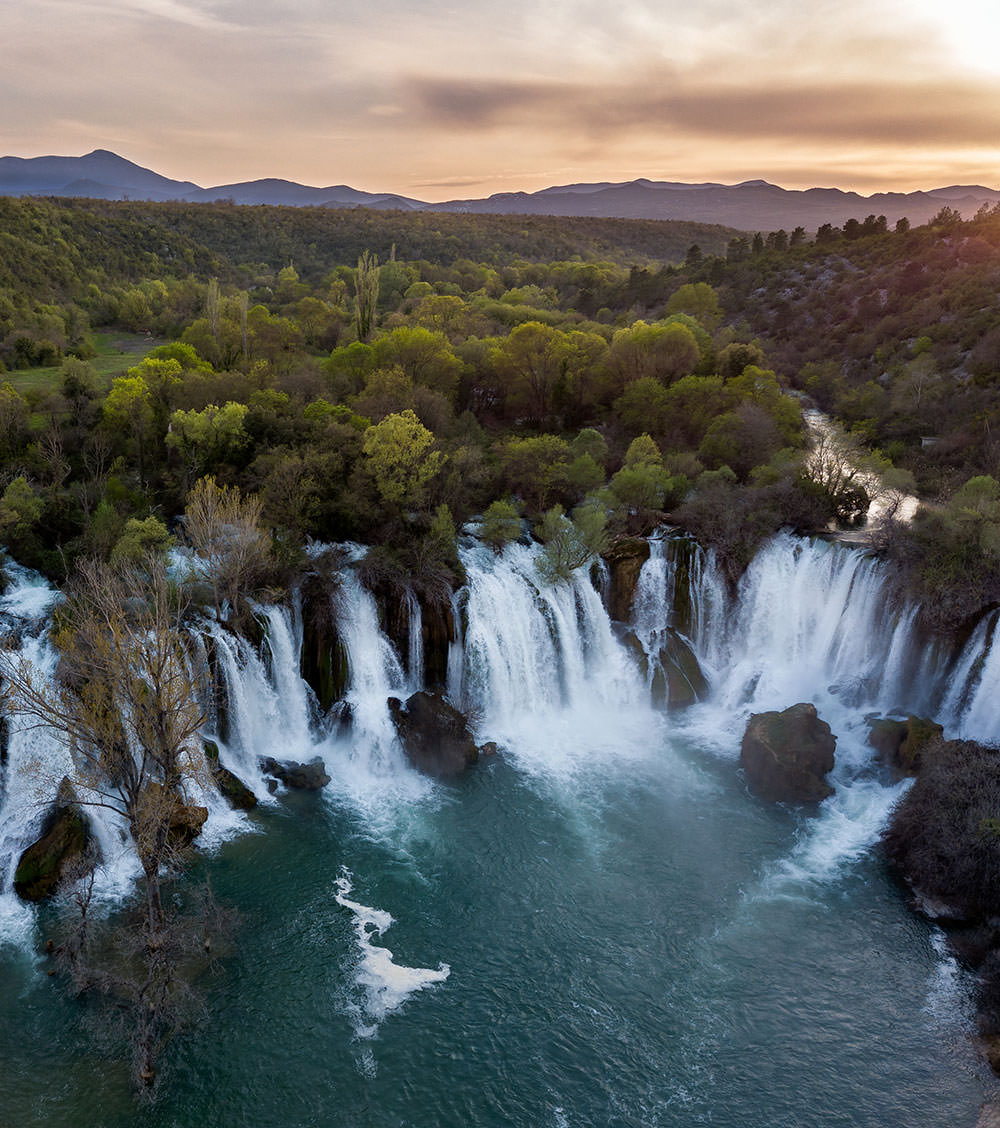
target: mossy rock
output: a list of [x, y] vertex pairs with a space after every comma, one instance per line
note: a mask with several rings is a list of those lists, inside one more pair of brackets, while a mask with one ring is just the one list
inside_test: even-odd
[[443, 691], [447, 681], [448, 658], [451, 644], [457, 640], [456, 626], [453, 613], [450, 605], [436, 605], [421, 597], [421, 627], [424, 663], [424, 677], [425, 687], [434, 691]]
[[27, 901], [36, 902], [52, 896], [63, 877], [84, 854], [90, 837], [89, 821], [76, 804], [58, 806], [51, 811], [44, 824], [41, 837], [22, 853], [14, 874], [14, 889], [18, 896]]
[[751, 790], [760, 797], [771, 801], [792, 802], [819, 802], [833, 794], [834, 789], [824, 777], [833, 769], [836, 740], [828, 724], [820, 719], [812, 703], [799, 703], [781, 712], [770, 712], [751, 715], [741, 746], [740, 762]]
[[233, 773], [221, 765], [216, 765], [212, 771], [213, 778], [220, 792], [230, 805], [235, 809], [248, 811], [256, 807], [258, 801], [255, 794]]
[[[707, 697], [709, 690], [708, 682], [689, 643], [681, 635], [671, 632], [659, 651], [650, 680], [651, 701], [654, 706], [675, 709], [684, 708]], [[644, 679], [649, 678], [649, 658], [634, 631], [630, 630], [620, 634], [621, 642], [634, 657], [640, 676]]]
[[908, 774], [915, 774], [920, 768], [931, 741], [937, 738], [943, 738], [943, 726], [930, 719], [910, 715], [907, 721], [907, 734], [899, 749], [899, 760], [901, 765]]
[[930, 719], [910, 715], [905, 721], [881, 718], [871, 723], [869, 734], [869, 743], [878, 753], [879, 757], [897, 779], [915, 775], [919, 772], [926, 752], [932, 741], [943, 736], [943, 727]]
[[313, 691], [323, 712], [328, 712], [345, 694], [349, 679], [348, 657], [346, 647], [340, 636], [332, 600], [329, 577], [310, 575], [304, 580], [302, 589], [303, 639], [300, 661], [300, 674]]

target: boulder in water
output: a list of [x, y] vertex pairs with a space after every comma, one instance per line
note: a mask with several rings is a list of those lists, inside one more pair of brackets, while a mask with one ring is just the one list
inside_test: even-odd
[[330, 783], [331, 777], [327, 774], [322, 758], [317, 756], [307, 763], [288, 761], [278, 761], [270, 757], [261, 758], [261, 769], [265, 774], [273, 776], [289, 788], [301, 790], [318, 790]]
[[162, 803], [169, 802], [168, 820], [169, 824], [167, 839], [169, 845], [174, 849], [179, 850], [190, 846], [198, 836], [208, 816], [208, 809], [203, 806], [185, 803], [181, 795], [170, 793], [168, 797], [164, 795], [164, 789], [160, 783], [154, 782], [148, 785], [143, 793], [143, 802], [154, 809]]
[[256, 807], [257, 803], [256, 795], [233, 772], [221, 765], [217, 765], [212, 771], [213, 778], [221, 794], [234, 809], [243, 810], [250, 810]]
[[781, 802], [819, 802], [834, 793], [825, 776], [834, 766], [834, 752], [836, 740], [828, 724], [820, 719], [814, 706], [809, 703], [799, 703], [781, 712], [775, 711], [751, 715], [741, 746], [740, 762], [752, 791], [763, 799]]
[[446, 777], [460, 774], [478, 761], [479, 751], [469, 730], [466, 717], [439, 695], [421, 691], [408, 698], [405, 703], [396, 698], [388, 698], [388, 705], [403, 749], [411, 763], [421, 771], [436, 777]]
[[221, 794], [234, 809], [247, 810], [253, 809], [257, 804], [257, 797], [236, 775], [220, 764], [218, 746], [214, 741], [203, 739], [204, 752], [213, 778]]
[[22, 853], [14, 874], [14, 889], [18, 896], [27, 901], [40, 901], [54, 893], [63, 877], [69, 873], [73, 865], [83, 857], [91, 837], [89, 821], [77, 802], [75, 793], [68, 780], [64, 779], [60, 785], [57, 802], [45, 819], [40, 837]]
[[879, 757], [890, 769], [896, 779], [917, 775], [922, 763], [924, 755], [932, 740], [943, 736], [943, 727], [932, 720], [911, 715], [904, 721], [883, 718], [875, 720], [870, 726], [869, 743], [878, 753]]

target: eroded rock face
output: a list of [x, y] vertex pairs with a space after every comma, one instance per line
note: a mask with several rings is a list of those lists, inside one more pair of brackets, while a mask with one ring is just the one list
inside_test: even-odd
[[71, 786], [65, 778], [60, 787], [57, 802], [45, 819], [39, 839], [27, 848], [22, 854], [15, 871], [14, 888], [18, 896], [27, 901], [40, 901], [53, 894], [62, 879], [83, 855], [90, 839], [89, 821], [79, 806]]
[[388, 703], [399, 738], [405, 753], [414, 766], [425, 773], [441, 778], [458, 775], [478, 761], [479, 752], [470, 732], [464, 715], [438, 695], [419, 691], [407, 699], [405, 703], [396, 698], [389, 698]]
[[630, 620], [631, 608], [639, 576], [643, 566], [650, 556], [650, 547], [648, 542], [641, 538], [626, 538], [616, 541], [603, 555], [609, 567], [610, 581], [608, 593], [608, 613], [611, 618], [624, 623]]
[[680, 709], [706, 698], [709, 692], [709, 686], [690, 644], [680, 635], [671, 631], [653, 658], [654, 669], [650, 677], [650, 660], [635, 632], [630, 630], [621, 635], [622, 641], [634, 656], [641, 675], [650, 685], [651, 702], [654, 706]]
[[270, 757], [261, 759], [261, 770], [266, 774], [272, 776], [290, 788], [301, 790], [318, 790], [330, 783], [331, 778], [326, 772], [324, 763], [321, 757], [316, 757], [307, 763], [288, 761], [278, 761]]
[[335, 703], [343, 697], [348, 683], [348, 663], [346, 646], [340, 635], [331, 595], [331, 581], [326, 575], [309, 575], [303, 582], [301, 591], [302, 601], [303, 637], [300, 665], [302, 675], [314, 692], [322, 710], [327, 713]]
[[825, 776], [834, 766], [834, 752], [836, 740], [828, 724], [820, 719], [814, 706], [808, 703], [799, 703], [781, 712], [770, 712], [751, 715], [741, 746], [740, 762], [752, 791], [763, 799], [782, 802], [819, 802], [834, 793]]

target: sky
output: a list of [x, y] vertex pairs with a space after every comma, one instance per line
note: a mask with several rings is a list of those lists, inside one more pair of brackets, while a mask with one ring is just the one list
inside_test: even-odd
[[584, 181], [650, 179], [734, 183], [759, 177], [789, 188], [833, 186], [867, 193], [974, 183], [1000, 188], [1000, 7], [995, 0], [771, 0], [766, 4], [727, 0], [354, 0], [4, 0], [0, 5], [0, 155], [79, 155], [103, 147], [165, 175], [209, 187], [273, 175], [319, 186], [341, 184], [438, 201]]

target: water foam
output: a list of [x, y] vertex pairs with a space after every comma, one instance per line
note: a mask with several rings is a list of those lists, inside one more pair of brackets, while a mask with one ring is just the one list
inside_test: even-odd
[[450, 966], [441, 962], [437, 969], [409, 967], [395, 963], [391, 950], [373, 943], [373, 939], [381, 938], [395, 920], [389, 912], [364, 905], [347, 897], [353, 890], [352, 873], [343, 866], [335, 883], [337, 903], [352, 912], [357, 956], [353, 967], [355, 994], [348, 1007], [356, 1038], [366, 1040], [376, 1037], [380, 1026], [387, 1017], [396, 1011], [416, 992], [445, 981], [450, 975]]

